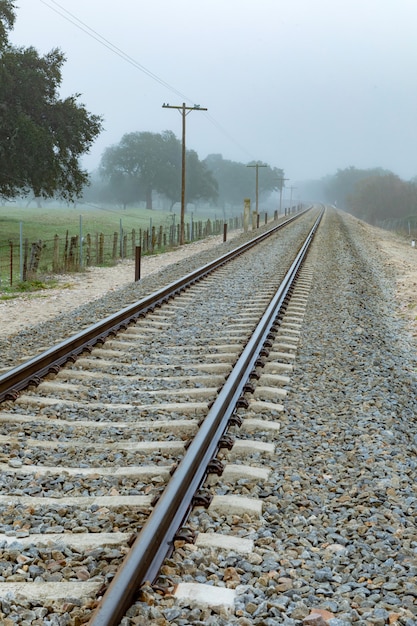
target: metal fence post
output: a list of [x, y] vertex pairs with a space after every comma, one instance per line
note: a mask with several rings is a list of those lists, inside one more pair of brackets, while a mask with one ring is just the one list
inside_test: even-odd
[[141, 246], [136, 246], [135, 249], [135, 282], [139, 281], [141, 277]]

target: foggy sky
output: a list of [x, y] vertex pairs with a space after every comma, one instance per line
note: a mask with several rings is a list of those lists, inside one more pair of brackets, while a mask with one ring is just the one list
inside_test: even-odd
[[[117, 0], [17, 0], [17, 20], [10, 38], [15, 45], [36, 47], [42, 54], [58, 46], [68, 57], [63, 70], [62, 97], [81, 92], [80, 100], [90, 112], [103, 115], [105, 128], [83, 163], [89, 169], [96, 168], [105, 147], [119, 142], [124, 133], [136, 131], [160, 132], [171, 129], [181, 139], [181, 116], [176, 110], [162, 109], [162, 103], [196, 105], [209, 108], [207, 113], [194, 111], [187, 116], [187, 148], [196, 150], [201, 160], [211, 153], [221, 153], [224, 158], [246, 163], [255, 159], [283, 169], [291, 181], [320, 178], [350, 165], [360, 168], [384, 167], [407, 180], [417, 175], [417, 36], [417, 4], [415, 0]], [[102, 36], [162, 81], [163, 85], [92, 38]], [[63, 8], [96, 32], [84, 32], [52, 9], [73, 20]]]

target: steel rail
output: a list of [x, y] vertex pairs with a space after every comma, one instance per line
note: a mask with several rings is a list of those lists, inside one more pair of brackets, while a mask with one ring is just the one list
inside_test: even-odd
[[249, 341], [208, 413], [196, 435], [148, 519], [89, 622], [89, 626], [117, 626], [131, 604], [141, 584], [154, 581], [166, 557], [172, 550], [176, 534], [190, 511], [194, 495], [201, 485], [207, 473], [207, 467], [219, 448], [219, 442], [227, 427], [230, 419], [236, 409], [236, 405], [270, 335], [272, 327], [297, 276], [323, 215], [324, 208], [317, 219]]
[[18, 392], [33, 384], [38, 385], [42, 378], [51, 373], [55, 373], [68, 361], [75, 360], [84, 351], [91, 350], [94, 345], [104, 342], [106, 337], [117, 332], [162, 303], [234, 258], [245, 252], [304, 214], [312, 207], [295, 215], [228, 253], [173, 282], [133, 304], [126, 307], [47, 350], [18, 366], [8, 371], [0, 376], [0, 403], [5, 400], [17, 398]]

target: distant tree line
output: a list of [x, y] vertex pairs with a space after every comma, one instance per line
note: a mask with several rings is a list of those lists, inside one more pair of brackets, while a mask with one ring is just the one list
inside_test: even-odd
[[366, 221], [371, 224], [381, 223], [385, 220], [399, 220], [409, 218], [415, 220], [417, 216], [417, 187], [416, 180], [405, 181], [392, 172], [378, 168], [362, 170], [352, 166], [343, 170], [339, 169], [334, 175], [326, 177], [323, 181], [324, 190], [327, 201], [350, 212], [357, 217]]
[[[181, 199], [182, 145], [173, 132], [167, 130], [161, 133], [141, 132], [132, 132], [124, 135], [118, 144], [108, 147], [103, 153], [98, 171], [89, 189], [84, 190], [84, 200], [113, 203], [126, 207], [143, 201], [147, 209], [152, 209], [155, 195], [166, 200], [171, 210]], [[226, 160], [219, 154], [213, 154], [201, 161], [194, 150], [186, 150], [186, 204], [213, 203], [224, 208], [228, 206], [242, 206], [244, 197], [255, 198], [255, 170], [242, 163]], [[283, 177], [283, 170], [266, 166], [261, 169], [258, 178], [258, 196], [262, 198], [281, 188]]]

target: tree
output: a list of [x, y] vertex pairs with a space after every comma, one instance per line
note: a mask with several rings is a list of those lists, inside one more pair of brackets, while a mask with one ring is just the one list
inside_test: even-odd
[[[135, 132], [125, 134], [117, 145], [111, 146], [104, 151], [100, 165], [100, 171], [102, 175], [110, 184], [116, 188], [119, 196], [126, 192], [127, 187], [132, 190], [132, 200], [146, 199], [146, 209], [152, 209], [152, 195], [154, 191], [166, 196], [171, 201], [171, 210], [175, 203], [180, 201], [181, 193], [181, 144], [172, 131], [164, 131], [163, 133]], [[216, 185], [210, 173], [199, 160], [197, 154], [192, 151], [187, 151], [186, 157], [187, 161], [187, 201], [202, 198], [210, 199], [216, 196]]]
[[[212, 173], [218, 184], [218, 191], [219, 199], [223, 207], [227, 204], [234, 206], [242, 206], [243, 199], [247, 197], [255, 199], [255, 178], [253, 168], [248, 168], [245, 164], [223, 159], [222, 154], [211, 154], [204, 160], [207, 167]], [[281, 188], [283, 183], [284, 174], [282, 169], [274, 168], [268, 166], [259, 172], [259, 194], [264, 197], [268, 195], [273, 191]], [[255, 164], [255, 162], [251, 162], [249, 165]]]
[[209, 170], [204, 162], [200, 161], [196, 152], [192, 150], [186, 150], [186, 168], [187, 176], [186, 185], [185, 204], [192, 203], [196, 203], [201, 200], [214, 201], [218, 198], [218, 185], [213, 175]]
[[125, 193], [128, 188], [131, 192], [131, 201], [138, 200], [145, 198], [147, 209], [152, 209], [152, 193], [156, 188], [156, 182], [159, 176], [163, 157], [163, 140], [162, 135], [148, 132], [133, 132], [124, 135], [118, 145], [111, 146], [104, 151], [99, 169], [103, 177], [109, 181], [111, 185], [115, 186], [119, 195]]
[[392, 173], [381, 168], [375, 168], [363, 170], [351, 166], [342, 170], [338, 169], [335, 175], [327, 177], [325, 181], [325, 191], [326, 199], [332, 203], [336, 203], [338, 207], [348, 210], [349, 206], [349, 196], [355, 191], [356, 185], [362, 180], [374, 176], [380, 176]]
[[378, 223], [388, 219], [400, 219], [406, 217], [415, 212], [415, 208], [417, 204], [417, 190], [414, 184], [403, 181], [396, 175], [392, 173], [380, 176], [373, 176], [360, 180], [356, 186], [354, 193], [349, 197], [349, 205], [354, 215], [372, 224]]
[[8, 31], [12, 29], [14, 25], [15, 19], [15, 8], [13, 0], [0, 0], [0, 51], [7, 43], [7, 35]]
[[14, 4], [8, 0], [0, 0], [0, 111], [2, 122], [0, 128], [0, 195], [6, 198], [32, 193], [37, 197], [52, 197], [56, 195], [70, 201], [81, 195], [83, 188], [88, 181], [88, 173], [80, 168], [79, 157], [89, 149], [102, 127], [100, 116], [89, 114], [84, 105], [78, 103], [79, 93], [61, 100], [57, 94], [63, 77], [61, 71], [65, 58], [58, 48], [41, 57], [34, 48], [17, 48], [8, 44], [7, 33], [14, 24]]
[[105, 150], [101, 160], [99, 169], [100, 177], [108, 183], [108, 196], [110, 201], [115, 201], [122, 204], [124, 209], [129, 204], [135, 201], [142, 199], [140, 195], [141, 193], [139, 182], [136, 170], [132, 167], [128, 159], [124, 158], [120, 150], [120, 146], [111, 146]]
[[161, 158], [159, 164], [159, 168], [157, 172], [157, 180], [155, 183], [155, 190], [166, 197], [170, 202], [170, 210], [172, 210], [174, 204], [180, 201], [181, 195], [181, 171], [182, 163], [181, 144], [173, 132], [168, 130], [161, 133], [161, 137], [162, 141], [160, 145], [161, 149]]

